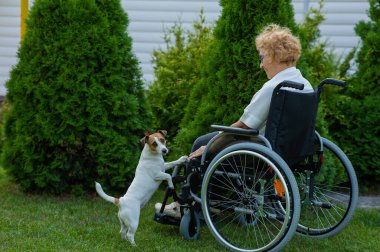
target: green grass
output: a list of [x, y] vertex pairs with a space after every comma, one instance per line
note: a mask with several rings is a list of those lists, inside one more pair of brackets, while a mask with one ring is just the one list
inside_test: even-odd
[[[209, 232], [206, 225], [202, 224], [201, 239], [194, 241], [187, 241], [182, 239], [178, 231], [178, 227], [159, 224], [153, 221], [154, 209], [154, 203], [160, 201], [163, 196], [163, 191], [159, 190], [141, 213], [139, 228], [135, 237], [138, 248], [132, 248], [128, 242], [121, 240], [119, 233], [119, 224], [117, 218], [117, 207], [95, 196], [83, 198], [65, 197], [53, 197], [25, 194], [19, 191], [17, 186], [8, 180], [3, 170], [0, 167], [0, 251], [149, 251], [223, 251], [223, 249], [216, 241]], [[319, 239], [314, 239], [298, 236], [294, 236], [283, 251], [362, 251], [380, 251], [379, 235], [380, 231], [380, 209], [372, 210], [358, 209], [349, 225], [339, 234], [331, 238]]]

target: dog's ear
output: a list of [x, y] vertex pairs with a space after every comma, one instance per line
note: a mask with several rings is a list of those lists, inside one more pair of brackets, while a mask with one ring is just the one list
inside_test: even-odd
[[165, 138], [167, 134], [167, 131], [165, 130], [157, 130], [158, 133], [161, 133]]
[[145, 136], [142, 138], [140, 140], [141, 145], [144, 146], [145, 144], [149, 139], [150, 134], [151, 134], [149, 130], [148, 129], [145, 133]]
[[147, 142], [149, 139], [149, 135], [148, 135], [146, 136], [145, 136], [142, 138], [140, 140], [141, 145], [144, 146]]

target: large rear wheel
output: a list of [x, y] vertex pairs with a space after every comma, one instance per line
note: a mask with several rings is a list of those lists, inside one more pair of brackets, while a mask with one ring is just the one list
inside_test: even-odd
[[329, 140], [322, 138], [323, 146], [323, 156], [319, 157], [322, 163], [318, 172], [313, 172], [309, 170], [299, 171], [295, 171], [295, 176], [298, 184], [301, 197], [301, 214], [298, 227], [297, 232], [304, 235], [321, 238], [328, 237], [337, 234], [346, 226], [353, 216], [358, 200], [358, 184], [356, 175], [353, 166], [341, 149]]
[[[210, 231], [219, 243], [230, 249], [237, 251], [278, 251], [289, 241], [294, 234], [297, 227], [300, 211], [300, 202], [298, 188], [294, 177], [287, 164], [273, 151], [261, 145], [253, 143], [238, 143], [223, 150], [212, 160], [204, 176], [201, 192], [202, 208], [205, 219]], [[280, 209], [277, 204], [282, 205]]]

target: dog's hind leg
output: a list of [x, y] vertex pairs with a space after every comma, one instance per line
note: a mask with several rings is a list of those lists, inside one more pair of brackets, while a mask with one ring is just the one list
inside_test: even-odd
[[131, 212], [134, 212], [129, 214], [128, 223], [129, 221], [127, 236], [128, 239], [133, 246], [136, 246], [136, 244], [134, 240], [134, 237], [138, 227], [139, 223], [140, 208], [139, 207], [134, 209], [136, 210]]
[[130, 226], [132, 227], [129, 227], [127, 235], [127, 237], [130, 242], [132, 246], [136, 246], [136, 244], [134, 240], [134, 236], [136, 232], [137, 228]]
[[127, 227], [121, 219], [119, 219], [121, 225], [120, 234], [122, 238], [122, 239], [127, 240], [126, 234], [127, 230]]
[[133, 215], [130, 215], [129, 223], [128, 228], [127, 237], [130, 242], [133, 246], [136, 246], [136, 244], [134, 240], [134, 237], [138, 227], [139, 222], [140, 208], [137, 208]]
[[[130, 245], [136, 246], [134, 239], [135, 234], [137, 230], [139, 222], [140, 209], [140, 205], [135, 202], [129, 202], [131, 207], [123, 209], [124, 210], [120, 211], [118, 215], [121, 223], [122, 223], [122, 227], [121, 232], [123, 238], [128, 240], [132, 244]], [[122, 232], [122, 230], [124, 233], [124, 238]], [[127, 233], [126, 229], [128, 229]]]

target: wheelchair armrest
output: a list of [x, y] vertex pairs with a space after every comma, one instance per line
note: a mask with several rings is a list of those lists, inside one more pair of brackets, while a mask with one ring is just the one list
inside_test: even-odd
[[221, 131], [229, 133], [237, 134], [242, 135], [257, 135], [259, 134], [259, 130], [255, 129], [246, 129], [233, 127], [217, 125], [211, 125], [211, 129], [214, 131]]

